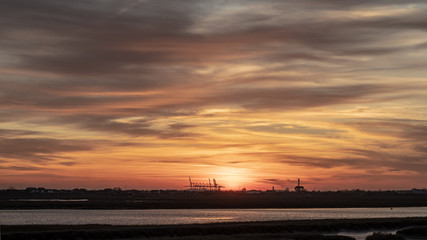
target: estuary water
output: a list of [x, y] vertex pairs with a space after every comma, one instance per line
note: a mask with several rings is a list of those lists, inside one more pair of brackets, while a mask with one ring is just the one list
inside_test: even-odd
[[0, 210], [0, 225], [22, 225], [45, 224], [61, 224], [68, 225], [91, 224], [132, 225], [158, 225], [183, 224], [230, 222], [263, 221], [288, 220], [327, 219], [362, 218], [379, 218], [402, 217], [427, 217], [427, 207], [409, 207], [405, 208], [328, 208], [306, 209], [164, 209], [142, 210]]

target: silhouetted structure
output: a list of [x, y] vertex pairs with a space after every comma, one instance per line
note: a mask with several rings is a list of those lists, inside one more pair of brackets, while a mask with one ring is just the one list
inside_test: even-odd
[[305, 191], [304, 187], [300, 185], [300, 180], [298, 177], [298, 185], [294, 188], [296, 192], [300, 192]]
[[210, 179], [209, 178], [209, 183], [200, 183], [192, 182], [191, 177], [189, 177], [189, 189], [187, 190], [194, 191], [220, 191], [220, 190], [225, 187], [217, 184], [215, 179], [213, 179], [213, 184], [212, 184]]

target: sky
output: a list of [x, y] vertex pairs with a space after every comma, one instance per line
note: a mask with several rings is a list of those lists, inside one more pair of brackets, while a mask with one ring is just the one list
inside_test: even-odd
[[307, 0], [303, 1], [199, 0], [85, 0], [64, 1], [50, 0], [1, 0], [0, 7], [0, 188], [24, 188], [30, 186], [53, 188], [77, 188], [100, 189], [111, 187], [126, 189], [185, 189], [190, 175], [195, 182], [204, 182], [214, 178], [227, 190], [248, 189], [293, 189], [299, 177], [307, 190], [367, 189], [371, 190], [427, 188], [427, 38], [427, 1], [375, 0]]

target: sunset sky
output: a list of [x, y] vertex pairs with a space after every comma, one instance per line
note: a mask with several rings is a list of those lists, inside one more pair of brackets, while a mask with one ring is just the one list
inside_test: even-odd
[[189, 175], [195, 182], [206, 182], [213, 177], [228, 190], [245, 188], [249, 189], [294, 188], [299, 177], [307, 190], [368, 189], [406, 189], [427, 188], [427, 1], [377, 0], [291, 0], [287, 1], [153, 0], [63, 0], [2, 0], [0, 4], [0, 188], [16, 187], [79, 188], [98, 189], [113, 187], [144, 189], [185, 189]]

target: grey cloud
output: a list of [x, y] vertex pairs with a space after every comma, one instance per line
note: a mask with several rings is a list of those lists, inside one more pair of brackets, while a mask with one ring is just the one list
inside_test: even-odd
[[114, 103], [123, 103], [130, 102], [138, 100], [143, 100], [145, 97], [125, 96], [118, 96], [120, 97], [112, 96], [63, 96], [54, 94], [50, 94], [39, 92], [34, 92], [31, 94], [27, 94], [22, 91], [17, 91], [15, 92], [8, 92], [3, 94], [3, 96], [0, 96], [0, 106], [9, 107], [23, 107], [30, 108], [34, 107], [39, 108], [58, 109], [62, 109], [83, 108], [95, 106], [106, 106], [110, 105]]
[[194, 127], [194, 125], [182, 124], [176, 123], [178, 124], [175, 124], [169, 125], [169, 128], [174, 130], [178, 130], [190, 128]]
[[365, 165], [369, 160], [358, 157], [350, 158], [336, 158], [318, 157], [290, 154], [279, 152], [272, 152], [264, 153], [257, 152], [243, 153], [250, 156], [256, 156], [269, 161], [279, 163], [284, 163], [297, 166], [301, 166], [319, 168], [331, 168], [345, 166], [352, 166], [352, 167]]
[[171, 163], [180, 163], [178, 164], [188, 163], [188, 161], [180, 160], [154, 160], [149, 162], [164, 163], [168, 163], [166, 164]]
[[34, 135], [38, 134], [41, 132], [35, 131], [24, 130], [14, 129], [0, 129], [0, 137], [14, 137], [19, 136]]
[[353, 86], [333, 86], [325, 87], [325, 86], [306, 88], [291, 87], [283, 88], [268, 88], [246, 89], [243, 88], [225, 91], [205, 100], [206, 104], [213, 103], [235, 104], [238, 103], [240, 105], [250, 109], [272, 109], [276, 108], [284, 110], [297, 109], [339, 104], [361, 102], [369, 101], [369, 98], [365, 100], [364, 98], [373, 95], [384, 93], [391, 89], [390, 87], [377, 85], [355, 85]]
[[[426, 20], [422, 11], [407, 16], [375, 18], [368, 21], [344, 19], [340, 21], [325, 20], [290, 23], [284, 23], [278, 26], [273, 26], [266, 24], [238, 31], [234, 33], [210, 35], [206, 36], [188, 32], [189, 28], [197, 21], [193, 16], [199, 8], [192, 2], [176, 4], [165, 1], [148, 1], [140, 4], [135, 10], [116, 17], [113, 21], [104, 21], [99, 25], [95, 24], [98, 20], [114, 14], [119, 8], [113, 4], [109, 6], [96, 1], [92, 2], [80, 1], [72, 4], [52, 1], [41, 1], [29, 3], [25, 1], [4, 1], [2, 14], [5, 31], [19, 30], [31, 32], [38, 30], [45, 33], [45, 37], [52, 40], [59, 36], [65, 36], [52, 43], [38, 42], [41, 49], [45, 49], [47, 53], [40, 54], [34, 51], [21, 51], [35, 45], [34, 40], [28, 43], [24, 40], [6, 39], [9, 49], [19, 49], [19, 53], [13, 53], [20, 61], [21, 67], [52, 71], [75, 75], [103, 75], [115, 73], [139, 74], [151, 65], [190, 64], [200, 65], [199, 62], [225, 61], [217, 53], [228, 54], [251, 52], [254, 58], [263, 57], [256, 51], [263, 43], [279, 42], [283, 43], [282, 50], [274, 49], [265, 54], [272, 56], [279, 54], [281, 60], [289, 60], [309, 57], [318, 60], [325, 58], [291, 53], [295, 46], [285, 46], [291, 44], [295, 44], [330, 52], [352, 55], [365, 54], [371, 55], [384, 54], [398, 50], [397, 48], [375, 48], [365, 45], [390, 36], [388, 31], [381, 31], [387, 28], [413, 28], [424, 29]], [[135, 49], [125, 48], [134, 45]]]
[[61, 162], [58, 162], [58, 164], [65, 166], [73, 166], [77, 164], [76, 162], [72, 161], [65, 161]]
[[[393, 87], [381, 85], [368, 85], [340, 86], [299, 87], [252, 88], [236, 87], [231, 89], [226, 87], [222, 88], [212, 89], [210, 96], [202, 97], [193, 103], [164, 106], [166, 108], [197, 108], [209, 106], [233, 105], [242, 107], [253, 110], [264, 110], [279, 109], [283, 111], [292, 110], [298, 110], [323, 106], [344, 104], [353, 103], [367, 103], [373, 101], [379, 101], [380, 95], [388, 92], [394, 89]], [[375, 96], [378, 98], [372, 99], [371, 96]]]
[[[105, 133], [112, 137], [126, 135], [133, 137], [190, 138], [201, 136], [192, 132], [194, 126], [187, 123], [192, 116], [209, 118], [201, 113], [205, 108], [230, 106], [249, 111], [302, 111], [313, 108], [343, 104], [359, 104], [385, 102], [411, 98], [415, 88], [423, 98], [424, 84], [411, 82], [425, 77], [425, 72], [411, 71], [425, 68], [426, 62], [422, 54], [427, 45], [423, 40], [427, 24], [425, 0], [406, 1], [396, 0], [364, 0], [250, 1], [184, 1], [150, 0], [137, 2], [130, 0], [83, 0], [67, 1], [45, 0], [2, 0], [0, 6], [0, 122], [30, 123]], [[369, 134], [389, 136], [399, 141], [367, 142], [365, 148], [357, 145], [352, 149], [337, 149], [341, 157], [316, 157], [275, 152], [259, 156], [278, 163], [317, 168], [345, 167], [370, 170], [387, 167], [391, 170], [425, 172], [427, 124], [423, 122], [372, 119], [364, 121], [345, 121], [341, 123]], [[79, 164], [72, 159], [58, 156], [64, 153], [78, 151], [89, 151], [100, 146], [142, 146], [131, 142], [68, 140], [63, 139], [33, 138], [29, 135], [41, 135], [38, 131], [12, 130], [1, 128], [0, 133], [0, 158], [18, 160], [42, 164], [49, 161], [65, 166]], [[252, 131], [270, 131], [283, 133], [345, 136], [343, 132], [297, 126], [245, 127]], [[359, 17], [353, 16], [351, 11], [375, 8], [388, 10], [394, 7], [406, 8], [406, 13]], [[195, 147], [206, 149], [245, 148], [243, 144], [194, 143]], [[186, 116], [186, 124], [178, 122], [168, 125], [156, 125], [156, 120], [169, 123], [174, 116]], [[215, 15], [215, 10], [228, 7], [232, 4], [237, 13]], [[390, 83], [375, 84], [377, 76], [384, 83], [384, 75], [396, 74]], [[31, 167], [14, 164], [8, 168], [23, 171], [31, 171]], [[235, 66], [250, 66], [242, 73], [230, 74]], [[409, 76], [410, 85], [403, 77], [400, 84], [394, 79], [398, 76]], [[280, 183], [283, 179], [265, 179], [264, 183]], [[212, 68], [216, 71], [225, 71], [224, 77], [208, 71]], [[133, 117], [145, 117], [139, 121], [122, 121]], [[208, 155], [199, 157], [215, 162], [214, 157]], [[402, 151], [398, 154], [389, 153], [395, 149]], [[259, 70], [250, 70], [252, 66], [259, 66]], [[167, 164], [171, 160], [161, 159]]]
[[62, 120], [66, 122], [79, 125], [81, 127], [91, 130], [112, 132], [128, 134], [136, 136], [153, 135], [158, 134], [158, 131], [150, 128], [151, 125], [147, 122], [142, 121], [130, 123], [123, 122], [119, 122], [114, 119], [107, 116], [93, 116], [87, 115], [89, 116], [77, 116], [70, 119], [69, 118]]
[[0, 138], [0, 158], [11, 159], [24, 160], [34, 162], [42, 163], [48, 161], [52, 161], [58, 158], [62, 158], [55, 155], [56, 154], [65, 152], [84, 151], [92, 150], [92, 146], [87, 143], [80, 141], [66, 140], [43, 138]]
[[107, 132], [115, 134], [124, 134], [134, 136], [136, 137], [153, 136], [161, 138], [190, 138], [198, 135], [196, 134], [182, 130], [193, 127], [189, 125], [177, 124], [173, 124], [166, 128], [162, 129], [154, 127], [150, 120], [143, 119], [135, 121], [123, 122], [113, 116], [105, 115], [79, 115], [65, 118], [57, 118], [52, 122], [66, 124], [91, 131]]
[[[58, 110], [65, 109], [86, 109], [100, 107], [101, 111], [110, 105], [121, 104], [121, 107], [127, 103], [140, 102], [139, 107], [118, 110], [115, 117], [123, 117], [138, 114], [153, 114], [158, 116], [167, 113], [188, 111], [183, 114], [194, 114], [194, 110], [204, 106], [229, 104], [234, 105], [238, 105], [250, 109], [273, 109], [278, 108], [284, 110], [288, 110], [315, 107], [348, 103], [360, 103], [374, 101], [378, 101], [378, 99], [373, 100], [369, 97], [379, 95], [398, 89], [391, 86], [364, 84], [365, 85], [339, 86], [301, 87], [261, 88], [241, 88], [235, 87], [230, 89], [228, 86], [222, 86], [212, 89], [208, 96], [195, 98], [191, 103], [182, 102], [170, 103], [148, 107], [143, 104], [147, 101], [162, 98], [162, 95], [146, 96], [63, 96], [53, 94], [46, 94], [34, 92], [31, 94], [25, 94], [22, 92], [9, 92], [0, 97], [2, 101], [1, 106], [10, 107], [29, 108], [54, 109]], [[132, 131], [137, 130], [136, 128], [132, 129], [130, 125], [112, 122], [101, 119], [94, 119], [95, 127], [102, 128], [102, 126], [115, 127]], [[139, 128], [145, 127], [134, 125]], [[405, 89], [400, 87], [401, 90]]]
[[422, 120], [400, 119], [363, 119], [358, 121], [350, 121], [346, 122], [346, 124], [364, 132], [372, 133], [397, 137], [418, 144], [423, 142], [427, 142], [426, 135], [427, 137], [427, 122]]
[[282, 186], [290, 186], [288, 185], [293, 184], [296, 182], [289, 179], [284, 180], [282, 179], [263, 179], [261, 180], [260, 181], [260, 182]]
[[390, 153], [386, 150], [346, 149], [339, 149], [338, 147], [337, 151], [347, 156], [343, 157], [329, 157], [300, 155], [277, 152], [261, 153], [246, 153], [247, 155], [256, 156], [269, 161], [279, 163], [284, 163], [296, 166], [303, 166], [309, 168], [322, 168], [327, 169], [339, 167], [347, 167], [353, 169], [358, 169], [373, 170], [385, 167], [389, 169], [400, 169], [400, 171], [412, 171], [422, 173], [427, 171], [427, 159], [425, 154], [407, 153], [400, 153], [398, 154]]
[[[124, 68], [133, 63], [141, 64], [154, 63], [165, 58], [166, 51], [158, 50], [134, 51], [126, 50], [126, 45], [132, 45], [136, 43], [153, 45], [159, 39], [165, 40], [177, 37], [186, 38], [180, 32], [191, 24], [184, 6], [189, 4], [180, 4], [170, 9], [159, 1], [148, 1], [138, 6], [138, 14], [127, 14], [118, 16], [112, 21], [107, 21], [117, 6], [109, 6], [101, 2], [91, 1], [78, 1], [71, 4], [65, 2], [61, 3], [53, 1], [37, 1], [30, 3], [23, 1], [4, 1], [1, 13], [4, 19], [0, 24], [4, 25], [10, 39], [3, 40], [21, 61], [23, 67], [74, 74], [89, 74], [112, 73], [120, 70], [127, 72]], [[21, 31], [34, 34], [35, 39], [29, 40], [21, 39], [17, 41], [13, 39], [15, 31]], [[29, 49], [37, 42], [40, 50], [44, 50], [43, 54]], [[49, 39], [49, 41], [38, 40], [37, 37], [44, 39]], [[121, 5], [117, 1], [115, 5]]]
[[420, 9], [412, 13], [401, 16], [377, 17], [370, 20], [366, 20], [358, 21], [353, 23], [349, 23], [349, 25], [357, 27], [371, 28], [376, 29], [385, 29], [383, 30], [392, 29], [403, 29], [407, 30], [409, 29], [426, 31], [427, 29], [425, 23], [427, 22], [427, 18], [425, 15], [423, 10]]
[[367, 165], [371, 161], [368, 159], [358, 157], [350, 158], [337, 158], [315, 157], [308, 156], [288, 155], [279, 155], [280, 159], [280, 162], [298, 166], [314, 167], [319, 168], [333, 168], [342, 166], [346, 166], [356, 168]]
[[305, 134], [312, 135], [333, 136], [338, 137], [339, 134], [343, 134], [344, 132], [345, 131], [334, 129], [326, 129], [314, 128], [306, 126], [291, 124], [269, 124], [267, 125], [263, 125], [251, 126], [245, 127], [248, 129], [254, 131], [268, 132], [282, 134]]
[[[369, 19], [312, 19], [303, 15], [290, 22], [268, 23], [266, 13], [253, 13], [249, 18], [262, 24], [249, 25], [231, 32], [197, 33], [189, 31], [196, 23], [198, 12], [207, 2], [189, 2], [177, 4], [166, 1], [147, 1], [127, 9], [133, 2], [76, 1], [72, 3], [53, 1], [3, 1], [0, 9], [2, 30], [5, 37], [0, 40], [5, 51], [15, 58], [10, 64], [19, 69], [40, 70], [64, 75], [49, 78], [39, 77], [16, 81], [0, 78], [3, 87], [0, 96], [0, 106], [7, 108], [54, 110], [90, 108], [100, 108], [97, 114], [106, 116], [85, 116], [79, 112], [77, 117], [63, 117], [59, 120], [51, 120], [89, 130], [136, 136], [157, 136], [163, 138], [196, 136], [178, 123], [166, 129], [155, 128], [150, 122], [119, 122], [119, 118], [150, 115], [155, 118], [167, 117], [166, 114], [186, 111], [190, 115], [207, 106], [231, 105], [253, 110], [296, 110], [348, 103], [366, 103], [385, 100], [377, 95], [404, 91], [405, 87], [375, 84], [331, 85], [307, 86], [303, 87], [245, 88], [246, 75], [220, 86], [191, 72], [199, 66], [209, 66], [214, 63], [234, 62], [289, 63], [289, 68], [294, 60], [308, 60], [322, 63], [326, 61], [339, 65], [343, 61], [334, 57], [341, 55], [380, 55], [403, 51], [413, 51], [407, 46], [376, 47], [370, 45], [401, 31], [403, 28], [424, 30], [425, 16], [421, 11], [403, 16], [374, 17]], [[102, 96], [107, 91], [140, 91], [171, 88], [177, 85], [197, 88], [209, 86], [212, 90], [208, 96], [198, 96], [190, 103], [179, 102], [145, 107], [144, 101], [163, 99], [165, 95], [133, 96]], [[310, 1], [333, 9], [372, 5], [389, 5], [383, 1], [362, 2], [345, 5], [332, 1]], [[276, 69], [263, 69], [249, 80], [263, 82], [272, 73], [284, 70], [284, 66]], [[306, 79], [275, 76], [274, 81], [313, 81], [323, 82], [329, 79]], [[108, 109], [109, 105], [120, 104], [120, 108]], [[304, 69], [321, 68], [314, 64]], [[324, 68], [323, 72], [340, 68]], [[50, 117], [57, 119], [54, 112], [50, 112]], [[233, 25], [231, 18], [223, 21]], [[89, 93], [79, 95], [83, 89]], [[91, 91], [97, 92], [100, 96], [94, 96]], [[302, 3], [291, 3], [301, 7]], [[176, 65], [186, 67], [180, 69]]]
[[[64, 73], [55, 80], [32, 79], [31, 87], [18, 83], [3, 80], [5, 87], [1, 103], [7, 106], [31, 106], [53, 108], [70, 108], [88, 105], [107, 105], [111, 103], [143, 100], [147, 97], [113, 97], [63, 96], [59, 93], [47, 93], [47, 91], [64, 91], [71, 93], [84, 89], [88, 91], [137, 91], [182, 85], [196, 86], [210, 83], [191, 73], [192, 69], [216, 62], [250, 61], [259, 60], [265, 63], [290, 62], [301, 59], [321, 62], [326, 61], [342, 63], [343, 59], [334, 59], [340, 55], [379, 55], [411, 50], [411, 46], [374, 47], [369, 44], [391, 36], [388, 32], [395, 33], [402, 27], [410, 25], [414, 28], [425, 26], [425, 15], [419, 12], [407, 16], [389, 17], [377, 17], [369, 20], [343, 19], [307, 21], [303, 18], [294, 22], [276, 25], [266, 24], [259, 25], [229, 33], [216, 33], [210, 34], [192, 33], [187, 30], [196, 23], [195, 13], [203, 3], [187, 2], [183, 4], [165, 4], [169, 1], [149, 1], [139, 4], [125, 13], [117, 15], [118, 11], [133, 3], [128, 1], [121, 3], [112, 1], [107, 4], [97, 1], [79, 1], [71, 3], [52, 1], [40, 1], [30, 2], [19, 1], [3, 1], [2, 23], [6, 36], [2, 41], [7, 43], [5, 50], [15, 57], [14, 65], [19, 68], [44, 70], [48, 72]], [[198, 100], [202, 104], [208, 104], [216, 100], [240, 104], [249, 108], [266, 107], [312, 107], [347, 102], [375, 93], [369, 90], [367, 85], [344, 87], [339, 86], [314, 88], [263, 89], [251, 90], [238, 88], [238, 82], [234, 82], [229, 87], [230, 91], [219, 90], [218, 96]], [[39, 34], [53, 42], [22, 37], [15, 39], [16, 33]], [[270, 79], [265, 71], [261, 71], [252, 79], [259, 81]], [[165, 109], [187, 107], [179, 104], [159, 107]], [[171, 65], [186, 65], [186, 70], [173, 69]], [[279, 81], [298, 81], [302, 79], [275, 78]], [[280, 43], [278, 47], [269, 48], [264, 46], [272, 43]], [[378, 30], [393, 28], [397, 31], [384, 30], [387, 34]], [[34, 45], [39, 47], [41, 51], [33, 51]], [[298, 97], [296, 93], [309, 96], [305, 98]], [[336, 2], [330, 1], [320, 1], [319, 4]], [[309, 81], [327, 81], [321, 78]], [[380, 1], [373, 1], [377, 4], [387, 4]], [[144, 109], [144, 111], [153, 111], [156, 109]], [[313, 54], [313, 49], [321, 51]], [[363, 2], [356, 5], [373, 3]], [[279, 71], [284, 69], [269, 70], [267, 71]], [[126, 46], [135, 46], [134, 50]], [[338, 94], [342, 90], [347, 94]], [[31, 90], [30, 94], [22, 93]], [[372, 86], [378, 91], [378, 86]], [[316, 68], [315, 64], [309, 68]], [[245, 57], [232, 57], [242, 55]]]
[[348, 9], [361, 7], [384, 6], [382, 7], [393, 6], [405, 5], [414, 4], [419, 4], [419, 3], [423, 4], [426, 2], [422, 0], [400, 1], [398, 0], [362, 0], [358, 1], [348, 0], [311, 0], [305, 1], [300, 3], [308, 7], [310, 6], [314, 8], [320, 7], [324, 7], [330, 9], [346, 10]]
[[372, 167], [376, 166], [378, 167], [382, 166], [392, 169], [408, 170], [422, 173], [427, 170], [427, 158], [426, 154], [420, 154], [416, 152], [406, 153], [391, 153], [384, 151], [375, 150], [355, 149], [348, 149], [344, 151], [348, 151], [354, 155], [361, 157], [368, 160], [367, 164]]
[[[417, 145], [413, 148], [417, 151], [420, 152], [427, 154], [427, 146], [423, 145]], [[427, 156], [426, 157], [427, 159]]]
[[9, 166], [9, 165], [4, 166], [0, 165], [0, 169], [10, 170], [21, 171], [33, 171], [42, 170], [43, 168], [31, 166], [25, 166], [13, 165]]

